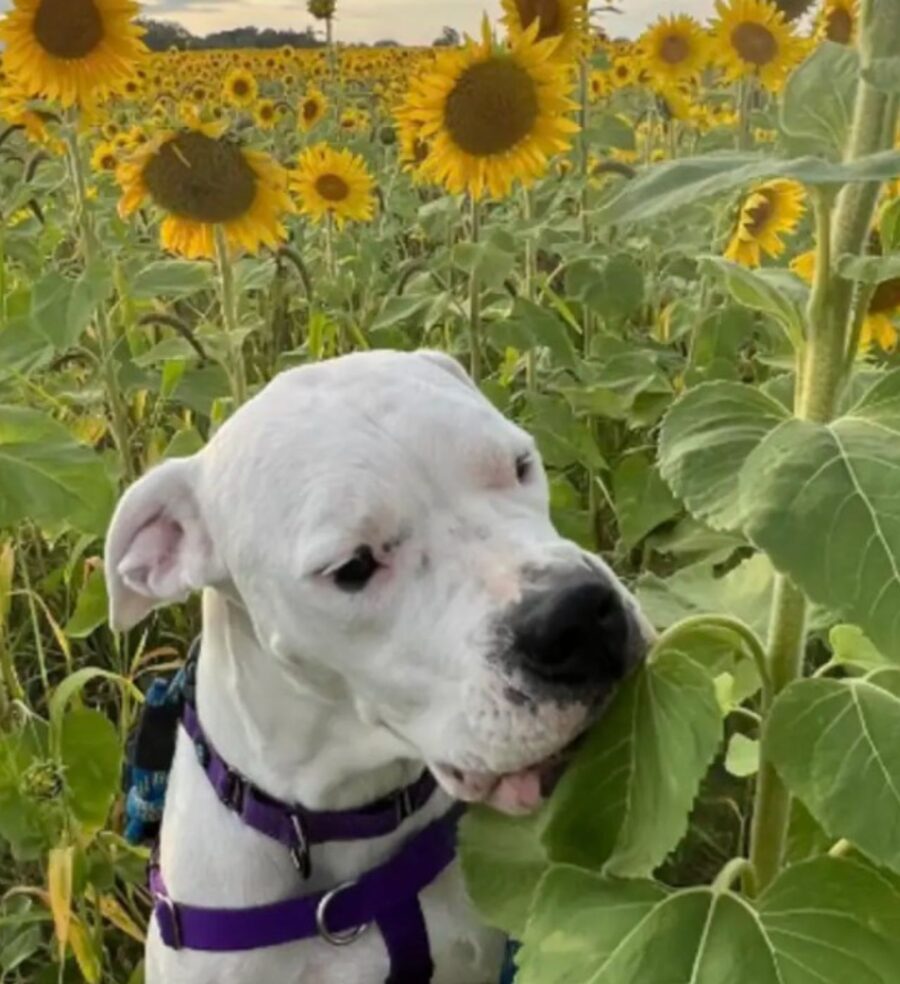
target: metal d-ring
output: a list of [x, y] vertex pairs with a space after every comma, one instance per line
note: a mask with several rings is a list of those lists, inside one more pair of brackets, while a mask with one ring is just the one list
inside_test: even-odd
[[368, 930], [371, 923], [362, 924], [341, 934], [332, 933], [327, 927], [325, 919], [328, 907], [335, 897], [348, 888], [352, 887], [355, 883], [351, 881], [342, 884], [325, 894], [317, 905], [315, 917], [317, 929], [321, 937], [330, 944], [337, 947], [346, 946], [352, 943]]

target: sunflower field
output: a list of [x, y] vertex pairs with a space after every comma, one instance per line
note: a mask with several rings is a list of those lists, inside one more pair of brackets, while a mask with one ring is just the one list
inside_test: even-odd
[[483, 918], [519, 941], [517, 980], [527, 984], [899, 984], [900, 972], [900, 0], [718, 0], [711, 22], [666, 15], [633, 40], [612, 40], [615, 17], [580, 0], [502, 0], [502, 16], [457, 48], [343, 47], [339, 3], [309, 0], [327, 42], [317, 49], [146, 51], [134, 0], [14, 0], [0, 20], [0, 982], [138, 982], [150, 899], [144, 882], [148, 850], [125, 839], [121, 776], [125, 747], [150, 678], [178, 667], [200, 623], [196, 599], [121, 637], [109, 631], [101, 542], [118, 494], [156, 462], [193, 453], [237, 407], [282, 369], [358, 349], [437, 347], [460, 359], [489, 399], [536, 436], [550, 479], [554, 520], [563, 534], [604, 555], [635, 592], [660, 633], [645, 666], [623, 687], [538, 816], [516, 819], [473, 808], [463, 823], [461, 854], [470, 893]]

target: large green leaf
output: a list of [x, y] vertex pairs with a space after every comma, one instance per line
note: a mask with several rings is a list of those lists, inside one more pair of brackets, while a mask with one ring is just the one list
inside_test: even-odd
[[900, 397], [900, 371], [886, 375], [847, 413], [829, 426], [792, 419], [775, 428], [749, 456], [741, 476], [741, 502], [746, 518], [745, 531], [755, 544], [766, 551], [778, 569], [788, 574], [813, 600], [829, 608], [841, 618], [859, 625], [878, 647], [887, 654], [900, 652]]
[[22, 407], [0, 406], [0, 527], [11, 526], [27, 518], [53, 526], [67, 523], [82, 531], [99, 535], [103, 533], [114, 505], [115, 490], [100, 457], [88, 447], [78, 444], [61, 424], [37, 411]]
[[468, 893], [484, 921], [514, 936], [520, 936], [524, 930], [533, 893], [549, 863], [540, 838], [544, 814], [527, 817], [510, 817], [488, 808], [478, 806], [469, 808], [460, 826], [460, 857]]
[[900, 698], [867, 680], [808, 679], [791, 684], [775, 701], [764, 737], [764, 753], [771, 759], [791, 792], [798, 796], [822, 827], [836, 839], [844, 836], [874, 861], [900, 872]]
[[551, 868], [540, 884], [519, 957], [520, 984], [848, 984], [894, 984], [900, 962], [900, 898], [888, 881], [864, 866], [848, 860], [821, 858], [788, 868], [754, 906], [735, 893], [703, 886], [675, 892], [649, 881], [618, 882], [565, 864]]
[[723, 152], [651, 165], [624, 186], [618, 195], [595, 213], [595, 221], [602, 223], [624, 223], [650, 219], [677, 208], [695, 203], [698, 199], [732, 191], [754, 182], [778, 177], [794, 179], [809, 184], [840, 184], [848, 182], [889, 180], [900, 173], [900, 151], [887, 151], [844, 164], [834, 164], [817, 157], [806, 157], [784, 160], [752, 153]]
[[543, 839], [553, 860], [577, 863], [623, 877], [648, 875], [661, 863], [686, 832], [689, 812], [701, 781], [722, 741], [722, 717], [711, 678], [675, 640], [652, 653], [648, 663], [624, 685], [565, 773], [550, 802]]
[[791, 418], [781, 403], [745, 384], [721, 381], [701, 385], [689, 391], [676, 402], [666, 417], [662, 428], [659, 452], [661, 474], [694, 515], [715, 529], [739, 530], [743, 521], [739, 491], [741, 470], [748, 457], [779, 424]]
[[781, 129], [799, 149], [811, 153], [821, 153], [832, 159], [841, 159], [844, 154], [850, 127], [858, 84], [860, 60], [855, 47], [826, 41], [818, 46], [806, 61], [793, 72], [789, 78], [781, 101], [780, 118]]

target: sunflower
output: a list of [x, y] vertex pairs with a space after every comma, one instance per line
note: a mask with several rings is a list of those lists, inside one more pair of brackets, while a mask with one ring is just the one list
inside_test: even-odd
[[100, 172], [108, 172], [115, 171], [118, 165], [119, 159], [119, 151], [112, 143], [104, 141], [98, 144], [91, 157], [91, 166], [93, 170]]
[[258, 102], [255, 109], [254, 116], [255, 121], [261, 130], [270, 130], [274, 128], [277, 122], [277, 109], [274, 102], [267, 99], [263, 99]]
[[641, 37], [645, 66], [658, 82], [673, 83], [692, 78], [700, 73], [706, 64], [708, 56], [706, 36], [699, 24], [689, 15], [680, 15], [667, 18], [662, 17]]
[[371, 220], [374, 209], [374, 180], [370, 174], [362, 157], [347, 150], [335, 150], [325, 143], [319, 143], [308, 149], [299, 158], [297, 166], [291, 178], [291, 184], [300, 201], [300, 212], [318, 223], [330, 215], [340, 228], [348, 220], [367, 222]]
[[586, 40], [587, 10], [587, 0], [501, 0], [504, 13], [502, 19], [512, 40], [517, 41], [537, 21], [537, 40], [554, 38], [559, 41], [554, 55], [563, 60], [572, 60], [578, 57], [584, 48]]
[[223, 94], [226, 102], [238, 108], [250, 107], [256, 100], [258, 91], [258, 84], [252, 72], [243, 68], [236, 68], [225, 77]]
[[13, 0], [12, 8], [0, 23], [0, 39], [6, 46], [3, 56], [4, 68], [26, 95], [44, 97], [58, 102], [63, 106], [84, 105], [130, 77], [136, 64], [147, 52], [140, 39], [144, 31], [132, 21], [139, 8], [134, 0]]
[[748, 76], [755, 76], [764, 87], [774, 91], [780, 88], [789, 72], [804, 54], [804, 44], [795, 34], [775, 5], [765, 0], [715, 0], [718, 19], [713, 25], [710, 49], [713, 60], [723, 71], [727, 80], [732, 81]]
[[224, 136], [220, 128], [209, 124], [199, 124], [194, 128], [164, 133], [146, 144], [131, 158], [119, 166], [116, 176], [123, 190], [118, 209], [123, 218], [133, 213], [147, 197], [167, 213], [161, 229], [162, 246], [188, 258], [210, 258], [215, 255], [214, 228], [220, 225], [230, 246], [255, 253], [264, 245], [273, 247], [287, 235], [279, 216], [293, 208], [287, 189], [287, 173], [265, 154], [244, 149]]
[[830, 41], [846, 45], [854, 44], [858, 22], [858, 0], [826, 0], [817, 18], [816, 37], [822, 41]]
[[298, 110], [298, 126], [304, 132], [309, 132], [325, 115], [328, 104], [327, 100], [323, 93], [317, 88], [310, 88], [306, 93], [300, 103]]
[[624, 88], [637, 82], [639, 68], [637, 62], [626, 54], [615, 58], [609, 71], [609, 78], [614, 88]]
[[780, 236], [794, 231], [805, 210], [803, 188], [798, 182], [778, 179], [764, 183], [751, 190], [745, 197], [741, 205], [735, 229], [724, 254], [728, 260], [750, 267], [760, 266], [761, 252], [771, 257], [781, 256], [785, 248]]
[[536, 40], [538, 25], [535, 21], [510, 47], [496, 48], [485, 17], [481, 44], [470, 40], [464, 48], [439, 54], [432, 72], [414, 82], [401, 112], [413, 124], [421, 125], [421, 137], [432, 144], [432, 152], [422, 166], [423, 174], [455, 193], [467, 190], [476, 200], [488, 192], [499, 199], [507, 195], [516, 179], [527, 185], [545, 173], [552, 157], [571, 148], [571, 136], [579, 128], [568, 116], [576, 106], [569, 97], [572, 85], [571, 74], [562, 70], [552, 57], [558, 44], [557, 39]]

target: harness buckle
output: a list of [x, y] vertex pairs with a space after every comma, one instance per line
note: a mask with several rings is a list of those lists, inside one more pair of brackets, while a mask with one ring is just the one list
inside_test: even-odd
[[324, 895], [317, 906], [315, 915], [317, 928], [320, 936], [327, 942], [333, 946], [338, 947], [346, 946], [352, 943], [367, 931], [372, 923], [364, 923], [343, 933], [333, 933], [327, 929], [326, 918], [328, 907], [335, 898], [342, 892], [356, 884], [352, 880], [338, 886]]
[[415, 812], [415, 806], [410, 788], [407, 786], [399, 793], [396, 796], [397, 815], [398, 823], [402, 823]]
[[304, 880], [310, 879], [312, 869], [309, 843], [301, 817], [296, 813], [290, 813], [290, 822], [295, 838], [295, 843], [290, 849], [290, 854], [293, 864]]
[[240, 773], [230, 767], [226, 767], [226, 780], [220, 799], [223, 804], [237, 814], [241, 814], [243, 810], [247, 781]]

